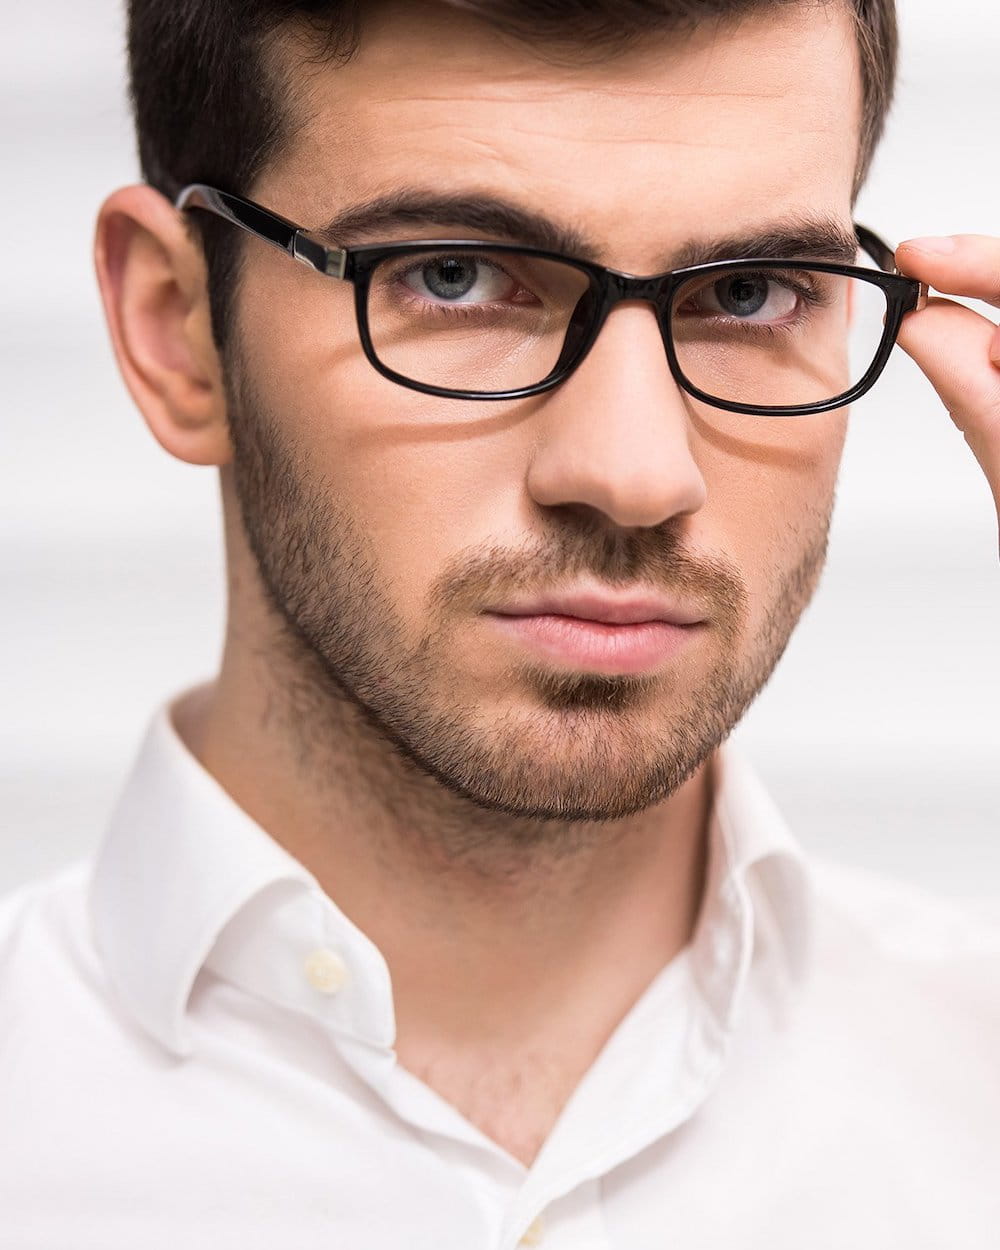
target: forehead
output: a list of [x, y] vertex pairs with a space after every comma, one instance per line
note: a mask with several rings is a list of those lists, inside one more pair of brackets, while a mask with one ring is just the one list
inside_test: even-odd
[[357, 54], [346, 65], [304, 60], [302, 41], [286, 36], [275, 50], [292, 106], [288, 145], [254, 188], [272, 207], [308, 224], [325, 221], [348, 206], [408, 186], [439, 193], [494, 192], [608, 243], [607, 262], [640, 270], [651, 245], [659, 253], [672, 239], [751, 230], [784, 214], [839, 214], [849, 222], [860, 130], [861, 84], [853, 21], [845, 5], [785, 5], [736, 22], [701, 24], [694, 32], [658, 31], [626, 53], [552, 58], [480, 21], [441, 5], [384, 4], [364, 25]]

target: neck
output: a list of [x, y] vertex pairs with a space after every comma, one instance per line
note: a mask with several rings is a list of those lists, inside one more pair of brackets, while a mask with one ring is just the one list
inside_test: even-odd
[[[565, 1078], [554, 1095], [556, 1112], [624, 1015], [659, 971], [687, 944], [694, 928], [704, 880], [711, 768], [706, 763], [672, 797], [630, 818], [605, 822], [529, 821], [483, 809], [449, 790], [395, 751], [350, 702], [332, 697], [322, 681], [269, 682], [250, 658], [238, 659], [228, 650], [219, 679], [177, 708], [177, 728], [193, 752], [245, 811], [311, 872], [338, 906], [381, 950], [392, 976], [399, 1060], [457, 1101], [430, 1073], [445, 1064], [454, 1072], [456, 1057], [495, 1066], [497, 1057], [553, 1055]], [[528, 1160], [544, 1136], [511, 1148]]]

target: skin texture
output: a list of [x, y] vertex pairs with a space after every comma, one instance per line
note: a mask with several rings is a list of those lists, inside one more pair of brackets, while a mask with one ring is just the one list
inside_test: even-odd
[[[150, 188], [125, 188], [107, 200], [98, 226], [97, 267], [122, 372], [153, 433], [172, 455], [220, 467], [229, 577], [228, 629], [219, 679], [178, 709], [178, 727], [191, 749], [242, 806], [299, 859], [386, 956], [394, 984], [398, 1058], [525, 1164], [531, 1162], [580, 1077], [650, 980], [690, 939], [701, 899], [712, 754], [771, 672], [819, 579], [847, 414], [781, 421], [745, 418], [693, 404], [672, 382], [652, 309], [636, 302], [616, 309], [578, 373], [552, 393], [525, 401], [469, 404], [409, 392], [375, 374], [358, 347], [349, 285], [323, 279], [252, 239], [246, 248], [232, 347], [224, 367], [211, 341], [202, 257], [176, 212]], [[359, 55], [345, 67], [300, 63], [305, 44], [287, 32], [275, 49], [275, 69], [296, 87], [291, 144], [248, 194], [286, 217], [316, 227], [351, 204], [402, 186], [498, 193], [600, 240], [602, 262], [633, 273], [660, 273], [682, 245], [819, 213], [850, 227], [861, 91], [850, 18], [831, 5], [645, 41], [641, 49], [596, 63], [553, 64], [483, 25], [431, 6], [385, 6], [366, 28]], [[527, 594], [582, 584], [661, 591], [700, 608], [705, 622], [675, 657], [640, 678], [598, 675], [538, 657], [499, 635], [483, 611]], [[962, 391], [963, 430], [988, 473], [998, 465], [996, 418], [980, 417], [989, 387], [986, 326], [947, 326], [981, 376]], [[944, 366], [908, 327], [908, 345], [929, 373]], [[440, 226], [381, 229], [381, 239], [450, 234]]]

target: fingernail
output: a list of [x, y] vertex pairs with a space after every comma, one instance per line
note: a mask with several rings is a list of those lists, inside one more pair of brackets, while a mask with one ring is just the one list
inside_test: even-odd
[[947, 255], [955, 252], [957, 245], [956, 239], [949, 237], [928, 237], [908, 240], [903, 244], [908, 248], [935, 255]]

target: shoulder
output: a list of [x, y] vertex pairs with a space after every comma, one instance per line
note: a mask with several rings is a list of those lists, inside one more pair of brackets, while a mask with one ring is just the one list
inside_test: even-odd
[[958, 1043], [963, 1036], [972, 1048], [1000, 1045], [1000, 925], [982, 909], [942, 897], [924, 888], [869, 870], [809, 857], [809, 873], [813, 890], [813, 967], [822, 999], [853, 1009], [866, 1010], [876, 1019], [891, 1011], [901, 1032], [932, 1029]]
[[0, 991], [9, 1005], [17, 984], [33, 982], [37, 988], [43, 983], [40, 978], [53, 975], [59, 967], [81, 969], [81, 962], [89, 962], [91, 947], [86, 901], [92, 866], [91, 860], [75, 862], [57, 872], [22, 885], [0, 897]]
[[5, 938], [18, 930], [22, 926], [79, 896], [92, 872], [92, 861], [87, 859], [75, 861], [50, 874], [27, 881], [0, 895], [0, 938]]
[[978, 955], [1000, 957], [1000, 903], [995, 909], [996, 917], [989, 916], [987, 907], [953, 900], [910, 882], [860, 867], [836, 862], [820, 856], [809, 856], [808, 864], [820, 921], [885, 953], [919, 962]]

